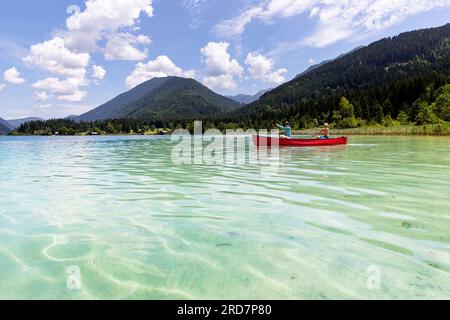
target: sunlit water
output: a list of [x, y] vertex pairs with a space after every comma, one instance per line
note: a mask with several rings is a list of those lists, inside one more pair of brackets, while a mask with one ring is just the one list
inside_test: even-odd
[[[0, 298], [48, 299], [270, 299], [450, 298], [450, 139], [434, 137], [351, 137], [349, 146], [296, 149], [290, 148], [280, 149], [278, 170], [265, 170], [260, 162], [243, 165], [173, 165], [171, 159], [173, 143], [167, 138], [111, 137], [1, 137], [0, 145]], [[80, 269], [80, 291], [69, 272]]]

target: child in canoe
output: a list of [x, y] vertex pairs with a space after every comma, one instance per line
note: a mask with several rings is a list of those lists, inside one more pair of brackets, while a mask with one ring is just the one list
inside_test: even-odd
[[316, 135], [315, 135], [317, 139], [321, 139], [324, 140], [329, 139], [330, 132], [329, 128], [329, 124], [327, 123], [325, 123], [323, 129], [316, 133]]
[[285, 138], [290, 139], [292, 138], [292, 130], [289, 122], [287, 120], [284, 125], [285, 126], [277, 124], [277, 127], [283, 130], [284, 130], [284, 135], [281, 136], [281, 138]]

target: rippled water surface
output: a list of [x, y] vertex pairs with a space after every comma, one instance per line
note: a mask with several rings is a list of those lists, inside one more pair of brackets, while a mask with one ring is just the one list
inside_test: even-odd
[[[450, 298], [450, 139], [433, 137], [351, 137], [349, 146], [298, 149], [282, 148], [277, 158], [281, 162], [278, 170], [264, 170], [262, 162], [243, 165], [173, 165], [171, 161], [172, 143], [168, 138], [108, 137], [0, 137], [0, 298], [101, 299], [137, 299], [272, 298], [277, 299]], [[81, 290], [73, 290], [70, 273], [71, 265], [80, 269]]]

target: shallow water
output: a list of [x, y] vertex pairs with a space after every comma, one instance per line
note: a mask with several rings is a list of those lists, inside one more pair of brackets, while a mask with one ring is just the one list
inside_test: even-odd
[[345, 299], [376, 298], [391, 299], [450, 298], [450, 138], [433, 137], [352, 137], [348, 146], [297, 149], [285, 148], [275, 157], [282, 163], [274, 170], [263, 170], [263, 162], [240, 165], [173, 165], [171, 159], [173, 144], [167, 137], [0, 137], [0, 299], [137, 299], [144, 298], [167, 299], [241, 299]]

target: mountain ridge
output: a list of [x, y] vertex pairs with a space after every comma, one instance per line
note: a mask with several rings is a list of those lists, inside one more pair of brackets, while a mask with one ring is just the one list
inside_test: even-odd
[[12, 131], [13, 128], [10, 123], [5, 120], [1, 118], [0, 119], [0, 135], [5, 135]]
[[221, 96], [195, 80], [178, 77], [166, 77], [164, 78], [155, 78], [145, 82], [98, 107], [76, 118], [77, 121], [89, 121], [113, 119], [128, 118], [146, 119], [155, 121], [168, 119], [173, 120], [185, 117], [204, 117], [223, 112], [231, 111], [240, 107], [240, 103], [225, 97]]
[[21, 118], [17, 119], [5, 120], [12, 126], [12, 130], [13, 129], [20, 127], [23, 123], [34, 121], [43, 121], [44, 119], [37, 117], [24, 117], [26, 118]]
[[253, 102], [258, 100], [260, 98], [266, 93], [272, 90], [274, 88], [268, 88], [270, 89], [261, 90], [255, 94], [254, 95], [244, 94], [240, 94], [232, 96], [227, 95], [226, 97], [227, 97], [240, 103], [245, 105]]
[[409, 114], [409, 121], [414, 122], [418, 108], [412, 104], [427, 92], [426, 88], [431, 85], [439, 87], [448, 81], [450, 72], [450, 23], [443, 26], [406, 32], [393, 37], [378, 40], [367, 46], [321, 66], [272, 90], [257, 101], [228, 115], [224, 121], [237, 122], [252, 121], [263, 127], [269, 126], [272, 121], [288, 118], [304, 123], [316, 119], [316, 121], [331, 121], [334, 111], [338, 108], [340, 99], [344, 96], [353, 103], [355, 116], [368, 122], [373, 121], [380, 123], [386, 114], [396, 118], [401, 111]]
[[307, 74], [312, 71], [330, 62], [332, 62], [348, 55], [361, 49], [365, 47], [365, 46], [362, 45], [355, 48], [348, 52], [342, 54], [336, 57], [336, 58], [325, 60], [317, 64], [315, 64], [311, 66], [301, 73], [295, 76], [294, 80], [295, 79]]

